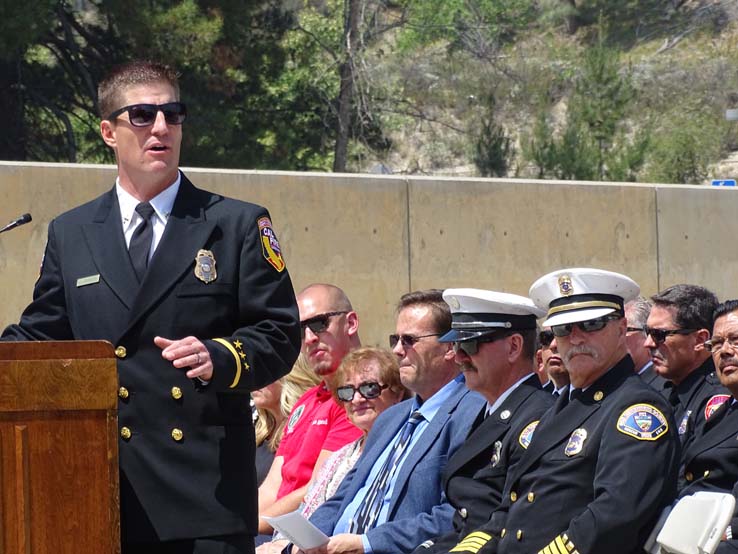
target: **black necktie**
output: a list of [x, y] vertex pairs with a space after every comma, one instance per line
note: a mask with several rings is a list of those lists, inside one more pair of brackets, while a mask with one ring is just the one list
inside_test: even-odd
[[129, 255], [140, 284], [143, 279], [147, 268], [150, 249], [153, 237], [153, 228], [150, 219], [154, 212], [154, 208], [147, 202], [142, 202], [136, 206], [135, 211], [142, 217], [142, 221], [133, 232], [129, 247]]

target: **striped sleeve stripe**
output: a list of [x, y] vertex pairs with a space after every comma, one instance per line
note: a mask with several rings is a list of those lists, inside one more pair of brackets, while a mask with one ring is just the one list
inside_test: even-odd
[[236, 362], [236, 371], [234, 379], [229, 388], [233, 388], [237, 386], [237, 385], [240, 380], [242, 369], [242, 364], [241, 359], [239, 354], [230, 342], [222, 338], [215, 338], [214, 341], [219, 343], [226, 347], [231, 353], [233, 355]]

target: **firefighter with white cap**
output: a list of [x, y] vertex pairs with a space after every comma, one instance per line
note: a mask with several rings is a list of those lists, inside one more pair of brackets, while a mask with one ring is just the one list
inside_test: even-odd
[[531, 287], [529, 295], [538, 307], [547, 310], [547, 318], [542, 324], [550, 326], [556, 337], [559, 351], [570, 374], [571, 387], [542, 418], [526, 451], [507, 476], [501, 508], [494, 513], [490, 522], [461, 541], [450, 552], [517, 554], [543, 553], [548, 554], [634, 554], [642, 552], [642, 547], [663, 508], [673, 500], [676, 492], [679, 446], [671, 409], [663, 397], [640, 380], [634, 371], [625, 341], [626, 327], [623, 304], [639, 293], [639, 287], [632, 279], [619, 273], [589, 268], [572, 268], [555, 271], [540, 278]]

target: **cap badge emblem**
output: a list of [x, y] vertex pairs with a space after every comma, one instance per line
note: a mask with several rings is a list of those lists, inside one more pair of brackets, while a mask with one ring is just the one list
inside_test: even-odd
[[558, 280], [559, 289], [561, 295], [566, 296], [570, 296], [573, 292], [573, 285], [571, 279], [569, 275], [561, 275]]

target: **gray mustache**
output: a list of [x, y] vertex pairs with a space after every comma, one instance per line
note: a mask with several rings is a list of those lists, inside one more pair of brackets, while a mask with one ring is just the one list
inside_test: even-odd
[[572, 346], [562, 357], [565, 364], [568, 364], [572, 357], [579, 354], [584, 354], [592, 356], [595, 360], [598, 359], [599, 355], [596, 351], [585, 345], [578, 346]]

